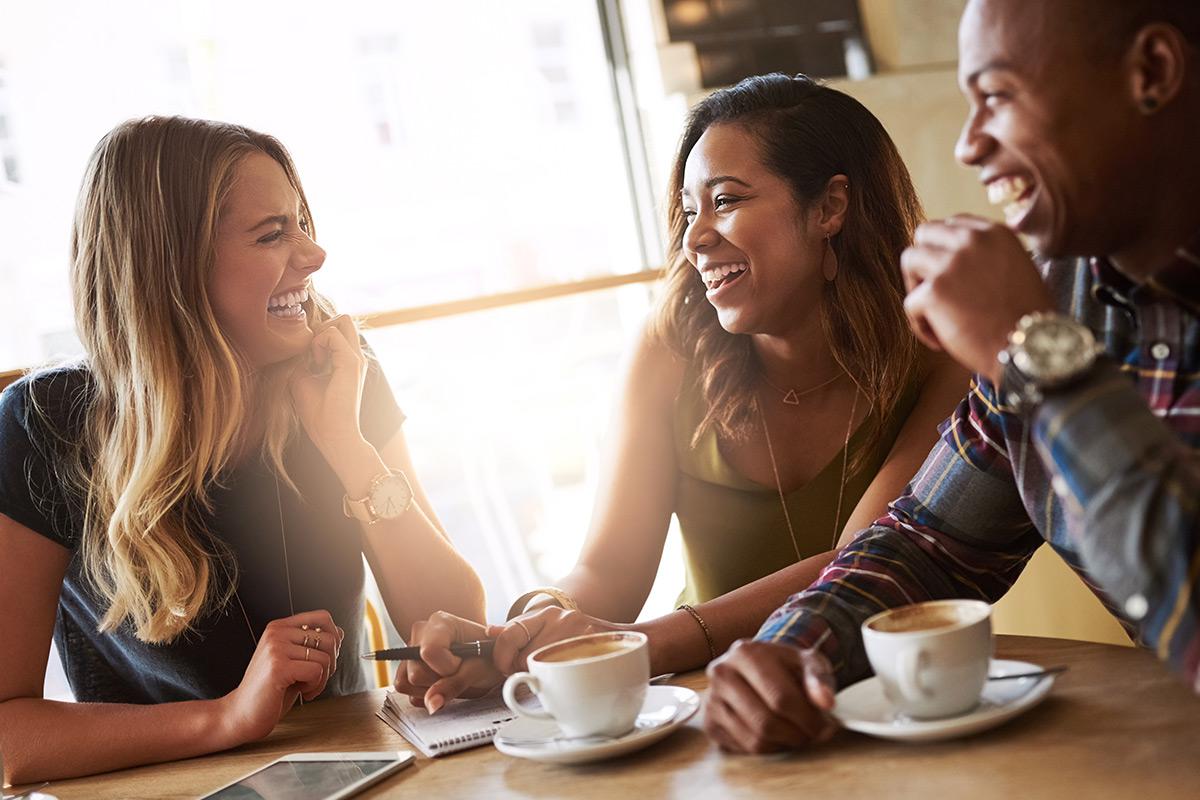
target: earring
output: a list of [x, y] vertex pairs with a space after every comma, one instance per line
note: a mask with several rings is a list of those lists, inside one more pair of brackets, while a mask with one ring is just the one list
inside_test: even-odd
[[831, 240], [831, 236], [827, 235], [826, 240], [826, 246], [822, 263], [822, 272], [823, 276], [827, 282], [833, 282], [836, 278], [839, 266], [837, 256], [832, 247]]
[[1147, 114], [1152, 113], [1158, 109], [1159, 105], [1157, 99], [1151, 96], [1147, 96], [1141, 100], [1140, 106], [1143, 112]]

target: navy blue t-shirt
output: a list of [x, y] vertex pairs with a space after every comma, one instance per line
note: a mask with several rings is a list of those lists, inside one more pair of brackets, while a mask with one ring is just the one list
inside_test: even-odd
[[[167, 645], [139, 642], [127, 624], [110, 634], [97, 631], [106, 609], [83, 573], [80, 552], [83, 497], [74, 496], [55, 478], [51, 465], [57, 448], [77, 439], [89, 404], [90, 380], [86, 367], [72, 365], [27, 376], [0, 393], [0, 513], [72, 552], [59, 599], [54, 637], [72, 691], [79, 701], [149, 703], [219, 698], [238, 686], [254, 651], [254, 640], [236, 600], [195, 620], [193, 630]], [[256, 638], [270, 620], [289, 616], [288, 574], [296, 613], [325, 608], [347, 634], [338, 667], [325, 689], [326, 697], [368, 689], [357, 657], [363, 618], [362, 538], [359, 523], [343, 516], [341, 483], [307, 436], [300, 431], [284, 450], [284, 463], [300, 494], [277, 482], [271, 468], [256, 456], [232, 470], [210, 489], [214, 512], [202, 520], [210, 535], [224, 542], [236, 560], [237, 590]], [[382, 450], [405, 420], [383, 375], [371, 358], [363, 394], [361, 422], [365, 438]], [[29, 404], [32, 392], [42, 413], [36, 413]]]

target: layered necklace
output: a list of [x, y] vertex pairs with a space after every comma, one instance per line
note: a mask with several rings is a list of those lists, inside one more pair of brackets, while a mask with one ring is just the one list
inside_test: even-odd
[[[782, 485], [765, 412], [757, 394], [755, 403], [761, 420], [769, 457], [787, 529], [798, 561], [803, 559], [791, 519]], [[843, 443], [841, 474], [830, 549], [835, 549], [840, 533], [839, 524], [843, 503], [847, 475], [849, 446], [856, 414], [859, 391], [856, 385]], [[798, 398], [828, 385], [841, 376], [840, 372], [837, 376], [817, 386], [798, 392], [791, 390], [785, 394], [783, 402], [792, 405], [798, 405]], [[763, 380], [778, 391], [785, 391], [773, 384], [763, 375]]]

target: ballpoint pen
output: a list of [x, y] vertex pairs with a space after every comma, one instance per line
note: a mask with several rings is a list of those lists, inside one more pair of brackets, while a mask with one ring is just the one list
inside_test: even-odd
[[[364, 660], [381, 661], [420, 660], [420, 647], [416, 646], [395, 648], [363, 653], [360, 657]], [[449, 649], [452, 654], [461, 657], [490, 657], [495, 642], [491, 640], [481, 640], [477, 641], [456, 643], [451, 644]]]

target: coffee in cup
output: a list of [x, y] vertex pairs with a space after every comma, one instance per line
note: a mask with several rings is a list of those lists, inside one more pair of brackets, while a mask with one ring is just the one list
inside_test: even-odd
[[[567, 737], [619, 736], [632, 730], [644, 700], [650, 677], [649, 670], [648, 638], [642, 632], [616, 631], [574, 637], [539, 648], [528, 657], [529, 671], [512, 674], [503, 685], [503, 697], [509, 708], [518, 715], [539, 719], [553, 719]], [[540, 700], [543, 710], [535, 710], [519, 703], [515, 693], [521, 685], [527, 686]]]
[[900, 713], [918, 719], [940, 718], [966, 713], [977, 706], [987, 677], [992, 651], [990, 604], [975, 600], [941, 600], [910, 605], [882, 612], [867, 619], [861, 627], [867, 655], [886, 696]]

